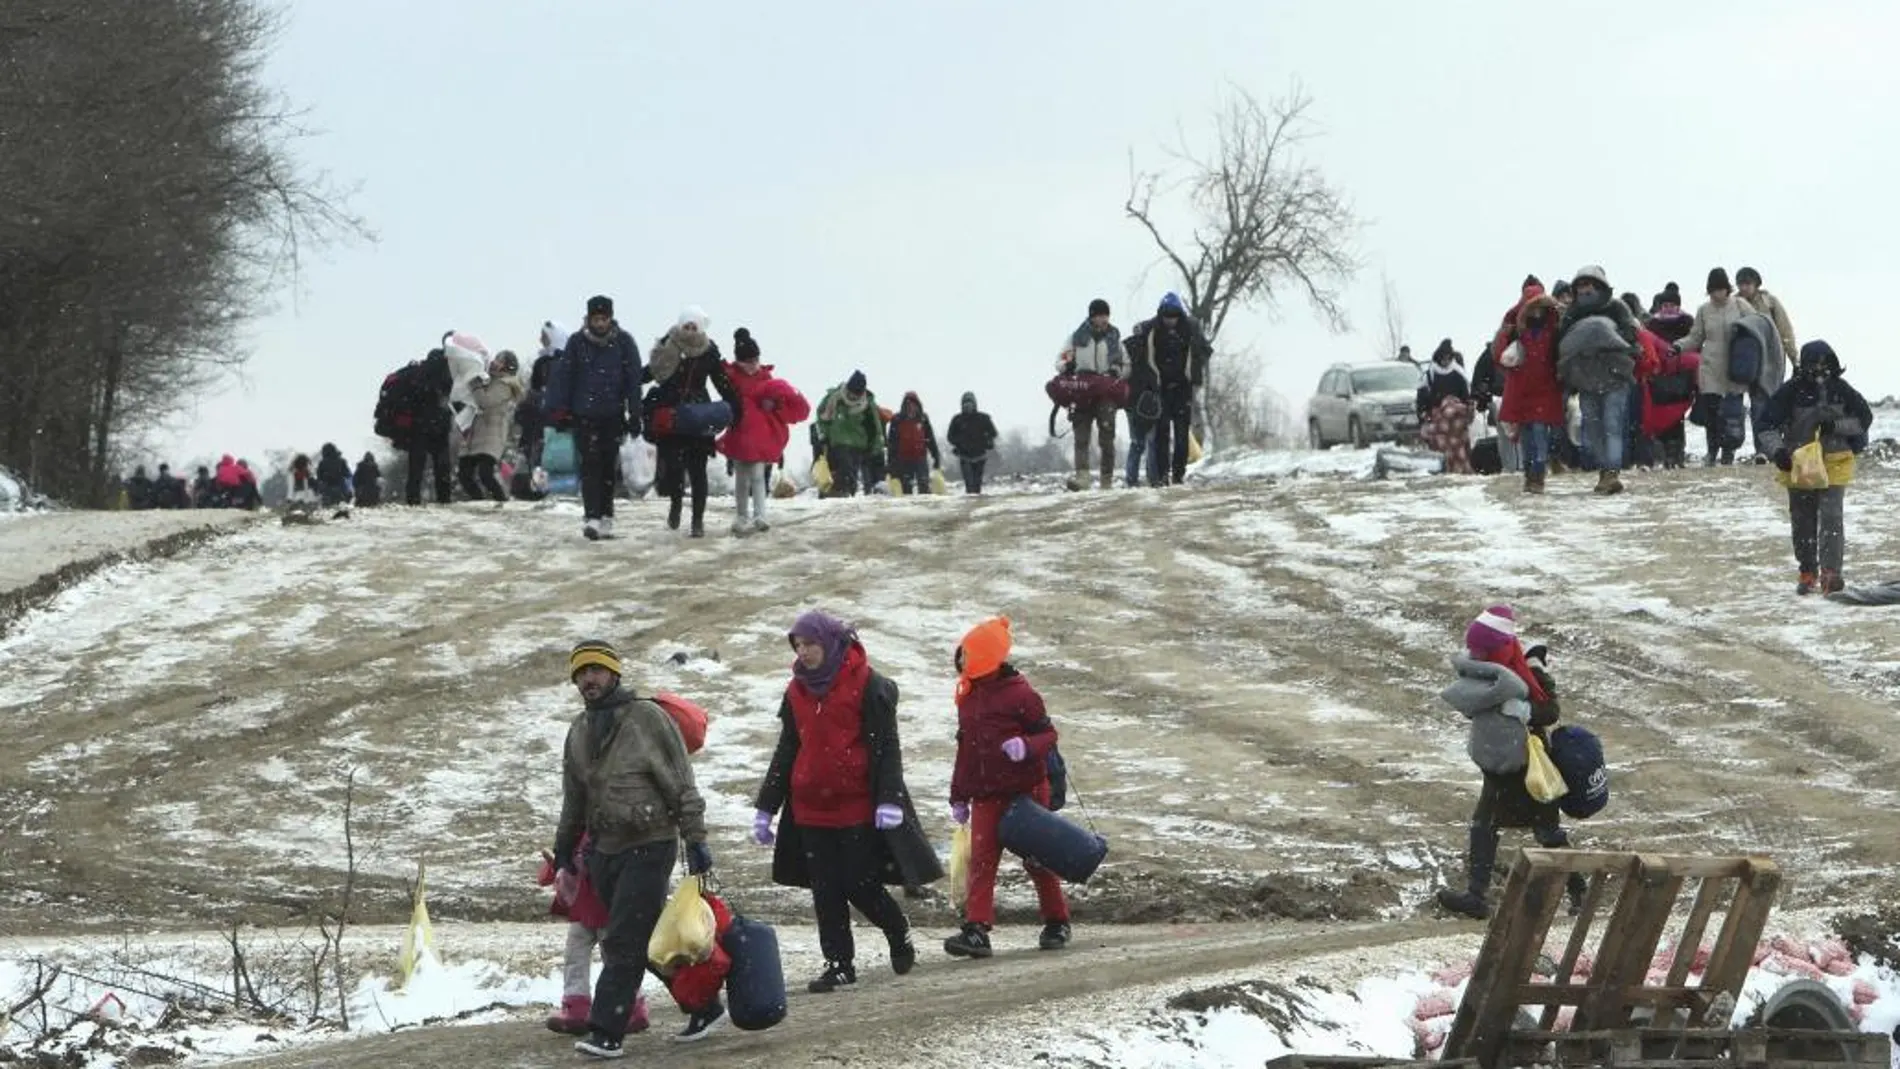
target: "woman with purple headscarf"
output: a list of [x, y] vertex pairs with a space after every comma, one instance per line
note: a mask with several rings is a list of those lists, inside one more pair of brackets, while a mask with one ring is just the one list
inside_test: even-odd
[[800, 617], [787, 636], [796, 658], [780, 710], [781, 736], [755, 801], [754, 842], [776, 846], [772, 864], [775, 884], [810, 888], [826, 967], [807, 989], [821, 995], [857, 982], [850, 910], [854, 907], [886, 934], [893, 971], [906, 975], [916, 962], [909, 921], [887, 886], [921, 886], [942, 877], [941, 865], [916, 816], [904, 781], [896, 712], [899, 695], [896, 685], [873, 669], [854, 629], [835, 617], [814, 610]]

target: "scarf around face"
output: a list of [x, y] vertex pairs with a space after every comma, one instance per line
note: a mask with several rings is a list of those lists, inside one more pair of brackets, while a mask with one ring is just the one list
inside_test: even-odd
[[794, 658], [793, 677], [816, 697], [822, 698], [828, 694], [844, 665], [848, 651], [857, 641], [856, 633], [847, 623], [816, 610], [803, 614], [795, 623], [788, 635], [788, 641], [795, 638], [815, 642], [825, 649], [825, 659], [818, 668], [808, 668], [801, 659]]

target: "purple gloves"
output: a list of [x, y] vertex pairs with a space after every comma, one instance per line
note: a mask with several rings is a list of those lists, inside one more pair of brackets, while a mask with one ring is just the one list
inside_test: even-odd
[[772, 828], [773, 814], [762, 810], [756, 810], [753, 825], [752, 838], [755, 843], [762, 846], [772, 845], [776, 838]]
[[900, 826], [904, 819], [904, 812], [900, 805], [889, 804], [880, 804], [876, 809], [874, 817], [874, 827], [879, 830], [889, 830]]
[[953, 822], [959, 825], [967, 824], [970, 814], [970, 808], [967, 802], [951, 802], [951, 813]]
[[1004, 742], [1001, 747], [1005, 755], [1013, 762], [1022, 762], [1028, 754], [1027, 742], [1021, 737], [1012, 737]]

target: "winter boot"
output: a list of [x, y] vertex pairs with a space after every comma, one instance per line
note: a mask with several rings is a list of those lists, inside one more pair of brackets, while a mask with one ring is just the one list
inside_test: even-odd
[[591, 1013], [591, 998], [586, 995], [568, 995], [563, 998], [559, 1012], [549, 1015], [544, 1022], [550, 1031], [568, 1035], [585, 1036], [590, 1032], [589, 1018]]
[[1732, 466], [1735, 461], [1735, 451], [1731, 448], [1725, 448], [1721, 450], [1719, 462], [1722, 466]]
[[887, 934], [892, 967], [894, 972], [900, 976], [906, 975], [912, 971], [916, 960], [916, 951], [909, 929], [896, 934]]
[[613, 516], [602, 516], [598, 522], [600, 535], [601, 539], [611, 539], [615, 537], [614, 530], [615, 522]]
[[1526, 471], [1524, 478], [1524, 492], [1533, 495], [1544, 495], [1546, 486], [1546, 474], [1541, 471], [1534, 472]]
[[1800, 573], [1796, 593], [1800, 596], [1810, 595], [1816, 592], [1819, 580], [1815, 572], [1805, 570]]
[[742, 538], [749, 537], [755, 529], [749, 520], [739, 519], [734, 522], [730, 531], [731, 535], [736, 538]]
[[1582, 912], [1584, 901], [1588, 888], [1588, 880], [1582, 873], [1571, 873], [1566, 879], [1566, 895], [1568, 906], [1568, 915], [1572, 917], [1580, 916]]
[[989, 926], [967, 921], [958, 934], [946, 939], [943, 944], [946, 953], [953, 957], [985, 959], [991, 957], [993, 953], [988, 933]]
[[1479, 920], [1488, 919], [1490, 914], [1487, 902], [1498, 845], [1499, 834], [1495, 826], [1474, 824], [1469, 829], [1468, 860], [1469, 883], [1467, 890], [1460, 892], [1449, 888], [1441, 889], [1437, 894], [1437, 900], [1446, 910]]
[[827, 962], [825, 970], [807, 985], [808, 991], [813, 994], [825, 994], [832, 993], [843, 987], [853, 986], [856, 981], [855, 967], [852, 963]]
[[597, 541], [601, 538], [600, 528], [598, 519], [590, 518], [585, 520], [583, 528], [583, 534], [586, 539], [590, 541]]
[[705, 538], [705, 528], [704, 519], [706, 504], [704, 500], [695, 500], [692, 507], [690, 538]]
[[647, 1001], [644, 995], [637, 995], [629, 1015], [627, 1030], [628, 1034], [635, 1034], [642, 1033], [648, 1030], [650, 1026], [650, 1015]]
[[1845, 586], [1843, 577], [1839, 572], [1831, 569], [1822, 569], [1819, 575], [1819, 588], [1823, 594], [1831, 594], [1843, 591]]
[[670, 503], [667, 521], [668, 529], [676, 531], [680, 528], [684, 504], [682, 499], [675, 497]]
[[1098, 480], [1100, 489], [1105, 491], [1113, 489], [1115, 484], [1115, 466], [1112, 459], [1106, 457], [1102, 460], [1099, 471]]
[[705, 538], [705, 528], [703, 520], [697, 519], [692, 522], [689, 533], [689, 538], [700, 539]]
[[1071, 925], [1064, 921], [1049, 921], [1044, 924], [1039, 937], [1039, 949], [1047, 951], [1065, 949], [1070, 942], [1072, 937]]
[[1458, 891], [1451, 888], [1442, 888], [1435, 895], [1440, 906], [1450, 912], [1462, 915], [1475, 920], [1487, 920], [1490, 916], [1488, 904], [1484, 898], [1470, 890]]
[[1609, 496], [1617, 495], [1624, 491], [1624, 486], [1620, 479], [1620, 472], [1616, 470], [1607, 470], [1601, 483], [1601, 492]]

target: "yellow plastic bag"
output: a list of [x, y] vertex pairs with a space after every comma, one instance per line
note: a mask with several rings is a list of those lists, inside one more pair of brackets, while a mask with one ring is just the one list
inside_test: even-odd
[[1203, 457], [1202, 445], [1191, 430], [1188, 435], [1188, 441], [1187, 464], [1197, 464]]
[[648, 951], [650, 963], [661, 970], [671, 970], [705, 961], [711, 954], [715, 940], [715, 919], [711, 907], [703, 898], [701, 880], [696, 876], [689, 876], [681, 882], [661, 914], [649, 942]]
[[1813, 441], [1798, 448], [1792, 453], [1792, 465], [1789, 475], [1790, 488], [1801, 490], [1816, 490], [1827, 489], [1831, 484], [1827, 461], [1818, 437]]
[[932, 469], [930, 484], [932, 495], [943, 495], [947, 493], [947, 487], [945, 478], [941, 469]]
[[903, 486], [901, 481], [898, 477], [892, 476], [887, 478], [887, 486], [890, 496], [897, 497], [904, 496]]
[[950, 890], [954, 905], [961, 908], [967, 900], [971, 849], [969, 828], [966, 824], [957, 826], [951, 841], [949, 869]]
[[410, 922], [404, 933], [399, 957], [397, 990], [402, 991], [423, 962], [433, 958], [434, 952], [432, 925], [426, 904], [426, 869], [419, 865]]
[[1559, 771], [1547, 754], [1543, 741], [1539, 736], [1533, 734], [1528, 737], [1528, 757], [1525, 775], [1525, 782], [1528, 792], [1535, 801], [1542, 803], [1556, 802], [1568, 792], [1568, 787]]
[[833, 484], [833, 477], [827, 457], [820, 456], [813, 465], [812, 472], [813, 480], [821, 495], [829, 493]]

